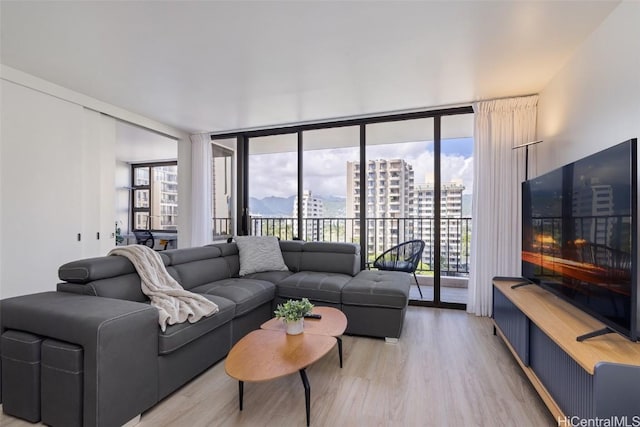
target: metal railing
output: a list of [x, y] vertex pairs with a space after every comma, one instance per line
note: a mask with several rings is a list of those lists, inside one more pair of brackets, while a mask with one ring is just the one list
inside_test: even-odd
[[[250, 217], [250, 235], [269, 235], [278, 237], [283, 240], [301, 239], [307, 241], [319, 241], [359, 243], [361, 220], [357, 218], [340, 218], [334, 217], [308, 218], [302, 219], [302, 235], [298, 237], [298, 219], [289, 217]], [[417, 239], [425, 241], [425, 247], [422, 260], [418, 267], [419, 272], [433, 272], [435, 259], [434, 217], [423, 217], [419, 218], [366, 218], [368, 241], [366, 259], [372, 261], [385, 250], [405, 241]], [[441, 218], [441, 233], [440, 267], [442, 275], [453, 276], [466, 276], [469, 272], [471, 233], [471, 218]], [[229, 237], [232, 232], [231, 218], [213, 218], [214, 238]]]

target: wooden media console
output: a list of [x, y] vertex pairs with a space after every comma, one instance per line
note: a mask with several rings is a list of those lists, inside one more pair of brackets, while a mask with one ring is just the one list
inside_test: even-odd
[[512, 278], [493, 278], [493, 319], [496, 332], [502, 338], [553, 415], [558, 420], [576, 417], [580, 419], [626, 418], [628, 423], [640, 422], [640, 343], [631, 341], [616, 333], [597, 336], [581, 342], [577, 341], [576, 337], [604, 328], [604, 324], [548, 291], [536, 285], [520, 286], [512, 290], [513, 285], [521, 283], [524, 279]]

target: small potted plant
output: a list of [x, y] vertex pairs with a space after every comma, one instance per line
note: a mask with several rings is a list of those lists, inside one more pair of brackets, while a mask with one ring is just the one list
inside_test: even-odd
[[313, 307], [314, 307], [306, 297], [300, 300], [289, 300], [281, 304], [279, 304], [274, 312], [275, 317], [284, 321], [287, 334], [293, 335], [297, 335], [303, 332], [303, 324], [304, 316], [312, 311]]

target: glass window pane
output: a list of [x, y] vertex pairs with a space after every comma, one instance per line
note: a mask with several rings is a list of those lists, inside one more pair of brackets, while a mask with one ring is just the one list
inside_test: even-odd
[[151, 187], [151, 230], [177, 230], [178, 198], [177, 165], [166, 165], [164, 166], [154, 166], [152, 169], [152, 175], [153, 179]]
[[285, 134], [263, 137], [250, 138], [249, 143], [249, 178], [248, 182], [249, 198], [249, 234], [254, 235], [274, 235], [286, 241], [297, 237], [297, 225], [294, 221], [294, 202], [297, 192], [297, 134]]
[[441, 165], [441, 296], [442, 302], [462, 303], [467, 304], [467, 285], [469, 273], [471, 233], [471, 204], [473, 189], [473, 114], [446, 116], [442, 118]]
[[232, 148], [236, 147], [236, 138], [228, 138], [230, 139], [216, 140], [212, 146], [212, 168], [213, 172], [212, 197], [212, 231], [214, 240], [226, 239], [234, 234], [233, 229], [234, 189], [233, 185], [235, 154]]
[[149, 216], [147, 212], [135, 212], [134, 215], [134, 229], [138, 230], [145, 229], [149, 229], [148, 226], [149, 226], [148, 219], [149, 221]]
[[133, 185], [136, 186], [145, 185], [149, 185], [149, 167], [138, 167], [134, 168], [134, 181]]
[[430, 278], [421, 277], [422, 298], [416, 285], [412, 285], [410, 299], [433, 300], [433, 287], [427, 285], [433, 282], [433, 259], [430, 245], [433, 241], [433, 191], [427, 191], [426, 186], [433, 183], [434, 159], [433, 132], [433, 118], [419, 119], [366, 125], [367, 147], [367, 165], [366, 169], [367, 189], [366, 199], [367, 205], [367, 256], [370, 261], [395, 245], [411, 240], [424, 240], [426, 245], [417, 273]]
[[149, 190], [134, 190], [134, 208], [148, 208], [149, 206]]
[[307, 131], [303, 133], [303, 186], [302, 217], [303, 215], [302, 239], [308, 241], [359, 242], [359, 232], [355, 233], [354, 223], [359, 207], [354, 211], [355, 203], [347, 204], [348, 197], [360, 197], [356, 193], [357, 189], [354, 185], [353, 163], [359, 160], [359, 126], [347, 127]]

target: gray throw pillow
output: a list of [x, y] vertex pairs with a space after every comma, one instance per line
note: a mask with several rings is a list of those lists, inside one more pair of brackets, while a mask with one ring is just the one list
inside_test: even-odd
[[279, 243], [276, 237], [272, 236], [234, 236], [238, 248], [240, 268], [239, 275], [242, 276], [252, 273], [270, 271], [288, 271], [288, 268], [284, 262]]

